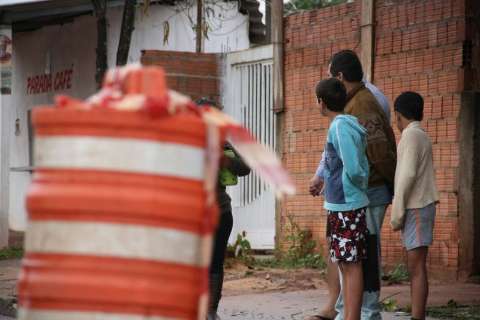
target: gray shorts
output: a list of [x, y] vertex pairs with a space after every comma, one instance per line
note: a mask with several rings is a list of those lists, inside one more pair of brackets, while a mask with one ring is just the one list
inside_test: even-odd
[[407, 209], [406, 213], [404, 226], [402, 232], [403, 243], [407, 251], [420, 247], [432, 245], [433, 240], [433, 230], [436, 211], [436, 203], [432, 203], [423, 208], [415, 209]]

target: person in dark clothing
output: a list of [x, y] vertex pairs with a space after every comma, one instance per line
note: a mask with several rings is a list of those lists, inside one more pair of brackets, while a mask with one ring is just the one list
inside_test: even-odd
[[[219, 319], [217, 311], [221, 296], [223, 286], [225, 253], [230, 235], [232, 230], [233, 222], [231, 199], [226, 190], [226, 186], [234, 183], [221, 176], [228, 169], [227, 175], [232, 175], [235, 177], [249, 175], [250, 169], [244, 162], [235, 150], [229, 143], [225, 143], [223, 155], [220, 160], [219, 177], [217, 184], [217, 189], [216, 196], [220, 214], [218, 226], [215, 234], [213, 250], [209, 273], [210, 297], [209, 301], [208, 320], [214, 320]], [[196, 101], [198, 106], [207, 105], [217, 107], [217, 105], [212, 101], [206, 98], [202, 98]]]

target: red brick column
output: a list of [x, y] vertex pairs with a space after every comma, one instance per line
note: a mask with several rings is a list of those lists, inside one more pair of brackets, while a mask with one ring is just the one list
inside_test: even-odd
[[219, 55], [215, 54], [171, 51], [147, 50], [142, 52], [141, 63], [145, 65], [158, 65], [163, 67], [167, 74], [167, 83], [169, 88], [191, 96], [194, 100], [201, 97], [206, 96], [219, 102]]

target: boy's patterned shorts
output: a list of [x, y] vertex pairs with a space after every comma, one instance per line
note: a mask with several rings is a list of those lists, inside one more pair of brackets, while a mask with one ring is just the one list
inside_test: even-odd
[[365, 214], [366, 212], [366, 208], [362, 208], [356, 210], [340, 212], [334, 211], [328, 211], [327, 224], [327, 235], [330, 239], [330, 257], [333, 262], [357, 262], [365, 258], [366, 258], [366, 241], [368, 232]]

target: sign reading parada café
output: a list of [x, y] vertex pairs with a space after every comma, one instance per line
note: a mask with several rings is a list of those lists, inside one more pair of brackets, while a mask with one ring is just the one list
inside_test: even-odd
[[27, 78], [27, 94], [39, 94], [70, 89], [72, 86], [72, 82], [73, 68], [69, 68], [55, 73], [36, 75]]

